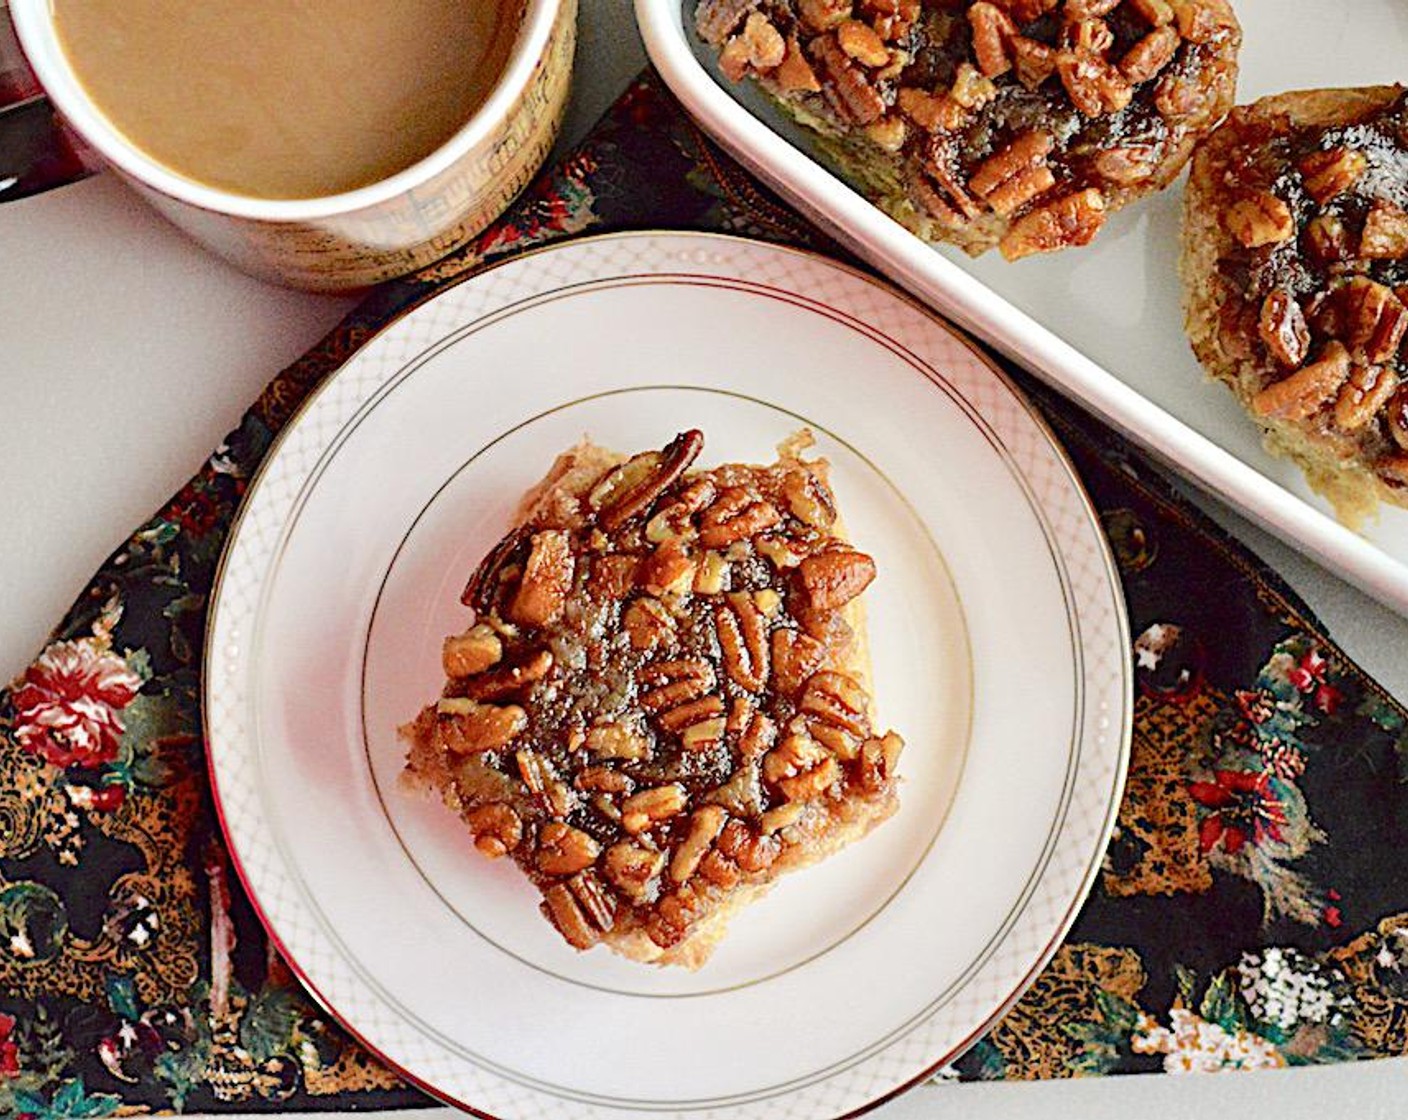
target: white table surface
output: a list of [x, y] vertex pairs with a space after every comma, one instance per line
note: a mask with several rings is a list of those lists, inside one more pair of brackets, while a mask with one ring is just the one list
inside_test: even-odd
[[[0, 681], [21, 670], [108, 552], [183, 484], [279, 368], [293, 360], [338, 320], [351, 301], [292, 293], [248, 279], [186, 241], [107, 176], [0, 208]], [[889, 1118], [961, 1115], [967, 1120], [1005, 1117], [1249, 1116], [1295, 1118], [1402, 1116], [1408, 1072], [1400, 1060], [1351, 1067], [1191, 1078], [1149, 1076], [1019, 1085], [945, 1086], [916, 1090], [875, 1114]], [[1208, 499], [1199, 503], [1283, 574], [1320, 615], [1347, 652], [1400, 698], [1408, 698], [1408, 624]], [[584, 0], [578, 76], [565, 137], [580, 136], [645, 62], [627, 0]]]

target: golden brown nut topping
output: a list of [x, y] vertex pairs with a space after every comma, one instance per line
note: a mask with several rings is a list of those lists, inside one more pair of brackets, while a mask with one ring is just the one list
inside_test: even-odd
[[[407, 728], [412, 773], [435, 774], [486, 856], [511, 856], [543, 893], [543, 911], [570, 944], [583, 949], [601, 941], [638, 958], [699, 964], [708, 948], [688, 949], [698, 924], [728, 911], [736, 896], [860, 833], [894, 810], [899, 736], [873, 733], [852, 605], [876, 576], [875, 563], [836, 534], [836, 509], [823, 466], [787, 453], [775, 467], [727, 466], [692, 472], [703, 436], [687, 431], [664, 448], [606, 466], [538, 510], [494, 547], [472, 576], [462, 599], [476, 611], [475, 626], [445, 641], [445, 695]], [[862, 64], [879, 57], [854, 37], [847, 57]]]
[[[825, 0], [697, 0], [696, 31], [719, 52], [720, 67], [730, 81], [752, 76], [802, 122], [825, 135], [824, 149], [893, 216], [927, 238], [954, 242], [974, 254], [996, 246], [1011, 259], [1089, 242], [1109, 213], [1141, 194], [1160, 189], [1175, 177], [1195, 144], [1232, 105], [1241, 29], [1225, 0]], [[755, 50], [756, 29], [764, 23], [787, 49]], [[1353, 168], [1335, 166], [1322, 171], [1328, 191]], [[1042, 137], [1041, 151], [1031, 148], [1031, 137]]]

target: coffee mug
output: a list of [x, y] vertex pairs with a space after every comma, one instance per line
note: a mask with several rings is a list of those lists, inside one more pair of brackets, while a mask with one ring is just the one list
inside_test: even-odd
[[99, 111], [77, 77], [59, 42], [50, 0], [8, 0], [16, 35], [39, 84], [73, 131], [162, 214], [202, 244], [251, 274], [296, 288], [319, 291], [351, 291], [409, 273], [459, 247], [490, 224], [532, 178], [555, 142], [567, 100], [575, 45], [577, 0], [525, 0], [512, 51], [489, 96], [450, 139], [418, 163], [369, 185], [319, 198], [274, 201], [220, 190], [175, 173], [136, 147]]

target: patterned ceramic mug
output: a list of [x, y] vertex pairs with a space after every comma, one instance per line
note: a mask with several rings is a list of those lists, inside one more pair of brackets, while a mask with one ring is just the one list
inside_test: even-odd
[[201, 243], [252, 274], [297, 288], [327, 291], [355, 290], [415, 270], [463, 244], [497, 217], [542, 164], [556, 137], [567, 99], [575, 42], [576, 0], [526, 0], [515, 43], [501, 77], [484, 103], [450, 140], [418, 163], [371, 185], [322, 198], [283, 201], [252, 198], [205, 186], [171, 171], [136, 148], [95, 108], [71, 69], [57, 39], [49, 0], [8, 0], [15, 31], [38, 81], [71, 128], [157, 209]]

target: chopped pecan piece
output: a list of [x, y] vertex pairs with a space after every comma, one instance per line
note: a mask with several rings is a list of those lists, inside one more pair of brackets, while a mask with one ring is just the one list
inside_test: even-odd
[[1114, 11], [1123, 0], [1066, 0], [1064, 11], [1067, 19], [1079, 20], [1104, 17]]
[[834, 27], [851, 16], [852, 12], [851, 0], [798, 0], [797, 7], [803, 22], [814, 31], [826, 31]]
[[1320, 359], [1262, 390], [1252, 398], [1251, 407], [1258, 416], [1285, 419], [1305, 419], [1317, 411], [1336, 396], [1350, 374], [1350, 354], [1340, 342], [1331, 340], [1326, 346]]
[[1267, 348], [1281, 365], [1297, 369], [1304, 363], [1310, 345], [1310, 331], [1299, 303], [1290, 293], [1284, 290], [1278, 290], [1269, 294], [1263, 303], [1260, 316], [1259, 333]]
[[885, 102], [869, 77], [846, 54], [832, 34], [813, 39], [810, 48], [813, 58], [821, 66], [824, 92], [829, 94], [837, 110], [852, 124], [861, 125], [871, 124], [884, 115]]
[[1175, 28], [1166, 25], [1157, 27], [1132, 47], [1119, 62], [1120, 70], [1130, 82], [1140, 83], [1150, 80], [1160, 73], [1174, 57], [1180, 44], [1180, 38]]
[[522, 838], [522, 823], [517, 813], [508, 805], [500, 803], [489, 803], [475, 808], [466, 814], [466, 823], [473, 835], [476, 848], [490, 858], [499, 858], [516, 849]]
[[1092, 118], [1120, 111], [1130, 103], [1134, 91], [1133, 87], [1117, 68], [1096, 54], [1080, 51], [1059, 53], [1057, 60], [1057, 71], [1066, 90], [1076, 108], [1084, 115]]
[[1061, 45], [1065, 51], [1103, 56], [1114, 44], [1114, 33], [1103, 19], [1084, 19], [1067, 22], [1062, 30]]
[[898, 91], [897, 104], [906, 117], [926, 131], [953, 131], [960, 127], [969, 116], [969, 112], [949, 95], [935, 95], [915, 88], [905, 87]]
[[1377, 416], [1391, 397], [1398, 386], [1398, 378], [1392, 370], [1383, 367], [1358, 365], [1353, 368], [1336, 401], [1334, 415], [1336, 426], [1345, 432], [1353, 432], [1362, 428]]
[[726, 824], [718, 839], [719, 850], [746, 872], [753, 873], [765, 870], [775, 861], [782, 847], [776, 837], [763, 835], [753, 831], [742, 821], [733, 819]]
[[1400, 259], [1408, 255], [1408, 213], [1399, 207], [1376, 199], [1367, 214], [1360, 241], [1360, 256], [1370, 259]]
[[603, 870], [607, 880], [629, 898], [640, 902], [647, 897], [651, 883], [662, 872], [666, 857], [664, 853], [646, 848], [633, 841], [620, 841], [608, 848], [603, 856]]
[[879, 791], [894, 774], [903, 746], [903, 740], [892, 731], [878, 739], [868, 739], [861, 748], [860, 757], [859, 779], [863, 787], [872, 791]]
[[1309, 222], [1303, 236], [1303, 241], [1308, 252], [1321, 263], [1330, 263], [1348, 259], [1352, 254], [1347, 231], [1341, 218], [1334, 214], [1321, 214]]
[[812, 608], [823, 610], [836, 610], [852, 600], [869, 586], [876, 574], [874, 562], [865, 554], [853, 551], [830, 550], [809, 556], [799, 566], [800, 581]]
[[1365, 277], [1353, 277], [1340, 292], [1347, 336], [1346, 341], [1351, 351], [1373, 364], [1385, 362], [1396, 354], [1408, 323], [1408, 310], [1391, 289]]
[[969, 63], [964, 62], [959, 67], [948, 95], [952, 100], [965, 109], [976, 110], [991, 101], [998, 93], [997, 86]]
[[1008, 51], [1008, 42], [1018, 31], [1007, 13], [993, 4], [981, 0], [968, 8], [968, 18], [971, 29], [973, 48], [978, 67], [985, 77], [993, 78], [1005, 73], [1012, 68], [1012, 59]]
[[536, 856], [537, 867], [546, 874], [566, 876], [574, 874], [592, 865], [600, 853], [600, 844], [588, 834], [559, 821], [551, 821], [543, 826], [540, 832]]
[[908, 134], [908, 130], [904, 117], [897, 115], [890, 115], [866, 127], [866, 135], [876, 146], [887, 152], [895, 153], [901, 151]]
[[1001, 6], [1018, 26], [1024, 26], [1034, 22], [1042, 16], [1056, 8], [1061, 0], [995, 0]]
[[1408, 386], [1400, 386], [1390, 398], [1385, 408], [1386, 426], [1395, 443], [1401, 448], [1408, 452]]
[[1175, 18], [1174, 10], [1168, 0], [1130, 0], [1130, 7], [1135, 11], [1147, 22], [1157, 27], [1167, 25], [1173, 22]]
[[749, 49], [749, 63], [758, 71], [768, 71], [776, 68], [783, 61], [786, 50], [785, 40], [772, 22], [759, 12], [755, 11], [748, 16], [742, 36]]
[[1219, 15], [1200, 0], [1171, 0], [1180, 36], [1190, 42], [1197, 44], [1209, 43], [1216, 35], [1222, 25]]
[[1305, 188], [1318, 205], [1323, 206], [1354, 185], [1367, 167], [1367, 157], [1360, 151], [1343, 147], [1336, 147], [1323, 151], [1311, 153], [1300, 160], [1299, 165]]
[[1001, 252], [1007, 260], [1014, 261], [1033, 254], [1054, 251], [1065, 247], [1089, 244], [1103, 223], [1106, 209], [1104, 197], [1097, 188], [1087, 188], [1031, 211], [1017, 220], [1000, 243]]
[[508, 616], [512, 621], [528, 626], [541, 627], [555, 620], [561, 612], [571, 587], [575, 562], [567, 532], [559, 530], [546, 530], [533, 535], [530, 553], [524, 569], [519, 588], [508, 610]]
[[785, 93], [819, 92], [822, 87], [811, 65], [807, 60], [795, 35], [788, 40], [784, 58], [772, 76], [780, 89]]
[[490, 667], [499, 661], [503, 654], [502, 644], [497, 634], [486, 624], [481, 623], [472, 627], [463, 634], [450, 636], [444, 640], [442, 648], [442, 666], [447, 678], [458, 678], [472, 675]]
[[1128, 145], [1107, 150], [1096, 157], [1095, 168], [1102, 178], [1115, 184], [1126, 185], [1140, 182], [1149, 178], [1157, 168], [1161, 157], [1158, 147], [1150, 145]]
[[1246, 248], [1254, 248], [1284, 241], [1294, 235], [1295, 228], [1290, 209], [1284, 201], [1275, 195], [1262, 191], [1233, 203], [1224, 214], [1224, 224], [1233, 237]]
[[687, 804], [687, 795], [683, 787], [676, 783], [650, 788], [639, 792], [626, 799], [622, 806], [622, 826], [628, 833], [639, 833], [649, 828], [654, 824], [677, 815]]
[[501, 749], [521, 733], [528, 723], [524, 709], [516, 705], [498, 705], [482, 703], [466, 698], [445, 698], [436, 704], [437, 716], [433, 733], [436, 746], [455, 755], [472, 754]]
[[1019, 81], [1030, 90], [1035, 90], [1056, 72], [1057, 52], [1054, 48], [1034, 39], [1022, 36], [1014, 36], [1008, 44], [1012, 52], [1015, 71]]
[[705, 41], [715, 46], [721, 45], [744, 19], [746, 15], [756, 7], [757, 0], [700, 0], [695, 12], [696, 28]]
[[709, 805], [701, 808], [691, 815], [688, 830], [682, 843], [675, 850], [669, 865], [669, 876], [675, 883], [684, 883], [693, 876], [701, 861], [721, 832], [727, 820], [727, 812], [719, 805]]
[[838, 44], [848, 57], [871, 69], [885, 66], [890, 60], [890, 52], [878, 34], [867, 24], [855, 19], [848, 19], [838, 25], [835, 32]]
[[836, 759], [820, 744], [808, 734], [795, 733], [786, 737], [764, 757], [762, 765], [763, 776], [768, 783], [776, 787], [788, 801], [809, 801], [818, 797], [834, 784], [841, 772]]

